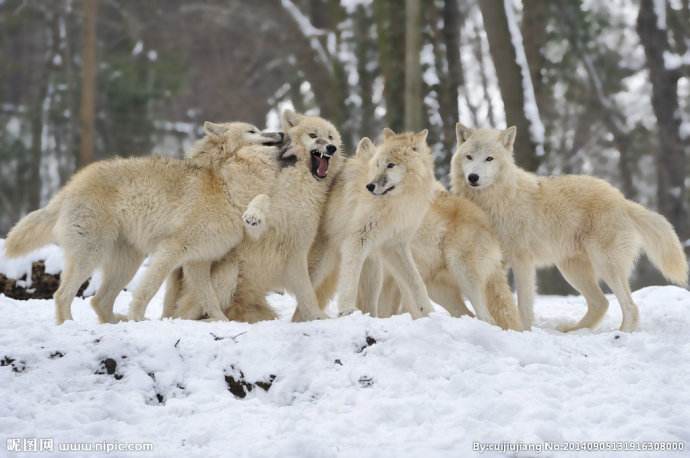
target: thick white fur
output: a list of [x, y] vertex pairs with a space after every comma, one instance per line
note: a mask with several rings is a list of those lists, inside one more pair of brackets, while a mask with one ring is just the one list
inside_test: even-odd
[[[452, 316], [460, 316], [470, 314], [464, 305], [463, 294], [469, 297], [478, 318], [490, 323], [494, 322], [505, 329], [522, 330], [521, 320], [507, 281], [499, 243], [487, 216], [479, 207], [463, 197], [450, 195], [439, 182], [433, 202], [411, 244], [415, 262], [433, 300], [447, 309]], [[395, 313], [401, 300], [400, 291], [390, 275], [386, 275], [382, 292], [378, 305], [377, 316], [387, 317]]]
[[[487, 129], [470, 129], [457, 124], [458, 147], [451, 164], [452, 192], [468, 197], [487, 213], [499, 239], [503, 253], [515, 276], [520, 313], [526, 329], [532, 326], [536, 268], [555, 264], [570, 284], [586, 297], [589, 310], [578, 323], [562, 329], [593, 328], [601, 321], [609, 305], [598, 283], [599, 278], [605, 281], [617, 297], [623, 312], [621, 331], [633, 331], [639, 327], [639, 312], [631, 296], [628, 279], [642, 246], [655, 266], [671, 281], [680, 285], [687, 285], [688, 265], [679, 240], [670, 223], [660, 215], [626, 199], [618, 190], [602, 180], [587, 176], [540, 177], [522, 170], [514, 163], [512, 152], [515, 135], [514, 127], [502, 131]], [[476, 174], [478, 187], [469, 185], [469, 174]]]
[[[270, 152], [278, 153], [276, 148], [254, 146], [266, 150], [264, 154], [243, 154], [242, 145], [268, 141], [262, 135], [247, 134], [256, 127], [242, 123], [231, 123], [207, 128], [207, 134], [199, 148], [217, 150], [222, 158], [217, 169], [202, 166], [191, 160], [180, 160], [152, 157], [101, 161], [90, 165], [78, 172], [45, 208], [32, 212], [19, 222], [9, 234], [5, 245], [8, 256], [19, 256], [50, 242], [57, 242], [64, 249], [65, 265], [60, 286], [55, 295], [57, 324], [72, 319], [71, 304], [81, 284], [100, 266], [103, 272], [103, 282], [91, 303], [102, 322], [116, 321], [112, 308], [117, 294], [128, 284], [147, 253], [153, 257], [151, 263], [133, 296], [129, 311], [129, 319], [143, 319], [146, 306], [166, 277], [174, 269], [185, 264], [190, 280], [200, 285], [210, 282], [209, 262], [227, 252], [243, 238], [244, 230], [241, 214], [251, 199], [259, 193], [241, 184], [242, 178], [250, 173], [273, 178], [276, 172], [275, 159], [269, 160]], [[224, 318], [214, 295], [203, 297], [209, 315], [219, 319]]]
[[[376, 146], [367, 138], [360, 140], [355, 157], [349, 159], [333, 187], [319, 235], [310, 256], [314, 286], [330, 289], [328, 279], [339, 272], [338, 291], [339, 309], [341, 314], [351, 313], [358, 306], [363, 309], [375, 309], [381, 285], [380, 273], [374, 259], [380, 257], [409, 297], [405, 304], [414, 318], [427, 315], [432, 309], [425, 286], [412, 257], [410, 243], [431, 203], [434, 185], [433, 160], [426, 140], [427, 132], [396, 134], [385, 128], [383, 144]], [[358, 287], [361, 277], [365, 286], [358, 303]], [[320, 291], [318, 295], [322, 298], [331, 293]], [[373, 253], [373, 261], [364, 262]]]
[[[271, 189], [270, 196], [270, 210], [266, 210], [267, 226], [263, 236], [256, 241], [246, 237], [240, 245], [212, 267], [212, 281], [216, 294], [229, 319], [253, 322], [277, 317], [266, 302], [265, 295], [271, 291], [284, 289], [296, 295], [302, 319], [326, 318], [325, 314], [319, 307], [309, 275], [307, 257], [316, 234], [333, 178], [342, 167], [341, 139], [337, 129], [329, 122], [322, 118], [285, 111], [283, 115], [283, 127], [293, 144], [289, 155], [294, 158], [294, 164], [285, 166], [275, 178], [264, 180], [255, 176], [247, 176], [248, 185]], [[180, 306], [176, 316], [198, 318], [202, 312], [185, 281], [180, 291], [176, 291]], [[324, 151], [331, 145], [336, 146], [336, 152], [332, 154], [327, 178], [320, 179], [313, 175], [311, 151]]]

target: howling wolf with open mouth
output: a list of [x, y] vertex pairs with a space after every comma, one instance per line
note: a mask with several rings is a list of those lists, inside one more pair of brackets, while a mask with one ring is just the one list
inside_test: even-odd
[[[230, 319], [251, 322], [276, 318], [275, 314], [266, 301], [266, 295], [271, 291], [284, 289], [296, 295], [300, 319], [306, 320], [319, 319], [328, 317], [319, 307], [309, 274], [307, 256], [315, 238], [333, 179], [341, 169], [343, 161], [340, 133], [329, 121], [316, 116], [308, 116], [288, 110], [282, 114], [282, 125], [291, 145], [283, 151], [278, 160], [281, 170], [276, 177], [259, 185], [271, 189], [269, 209], [263, 212], [264, 233], [256, 239], [247, 238], [212, 268], [212, 283], [221, 305]], [[203, 313], [191, 289], [185, 283], [180, 291], [179, 306], [175, 316], [198, 319]], [[262, 179], [247, 176], [248, 180]]]

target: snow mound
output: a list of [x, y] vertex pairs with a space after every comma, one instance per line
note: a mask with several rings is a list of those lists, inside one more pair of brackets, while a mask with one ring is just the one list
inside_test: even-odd
[[[565, 319], [574, 321], [585, 312], [582, 297], [540, 297], [536, 307], [538, 328], [528, 333], [507, 332], [470, 318], [455, 319], [439, 312], [415, 322], [406, 315], [377, 320], [363, 315], [299, 324], [281, 320], [250, 325], [241, 323], [212, 323], [174, 320], [98, 325], [86, 299], [74, 300], [75, 321], [56, 328], [52, 301], [39, 300], [20, 302], [0, 296], [0, 397], [0, 437], [49, 437], [58, 442], [110, 440], [153, 443], [153, 450], [145, 456], [284, 456], [288, 457], [437, 456], [472, 456], [473, 442], [593, 440], [686, 441], [690, 446], [690, 291], [674, 287], [649, 287], [633, 294], [641, 310], [642, 330], [632, 334], [619, 333], [620, 312], [614, 298], [600, 331], [563, 334], [552, 329]], [[269, 300], [287, 318], [295, 304], [291, 297], [274, 295]], [[146, 314], [152, 318], [160, 315], [162, 297], [157, 295]], [[124, 312], [131, 296], [125, 292], [118, 298], [117, 311]], [[613, 456], [590, 452], [586, 456]]]

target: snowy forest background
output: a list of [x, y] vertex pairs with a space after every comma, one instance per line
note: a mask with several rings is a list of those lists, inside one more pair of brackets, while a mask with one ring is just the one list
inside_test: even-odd
[[[114, 155], [165, 154], [179, 157], [199, 135], [202, 121], [245, 120], [262, 126], [277, 127], [279, 110], [288, 107], [326, 117], [342, 130], [346, 152], [364, 135], [376, 137], [384, 125], [398, 130], [428, 127], [436, 158], [437, 176], [445, 181], [455, 142], [454, 125], [458, 119], [469, 126], [519, 126], [515, 157], [520, 166], [543, 174], [582, 173], [603, 177], [619, 187], [627, 196], [659, 210], [672, 222], [684, 241], [690, 239], [690, 166], [690, 0], [258, 0], [251, 2], [236, 0], [0, 0], [0, 236], [24, 214], [44, 204], [81, 165]], [[544, 272], [539, 285], [543, 293], [570, 291], [557, 274]], [[643, 263], [636, 277], [636, 286], [660, 281]]]

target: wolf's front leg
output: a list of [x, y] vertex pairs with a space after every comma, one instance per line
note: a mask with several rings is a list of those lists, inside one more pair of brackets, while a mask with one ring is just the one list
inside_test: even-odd
[[403, 304], [407, 307], [413, 318], [417, 318], [428, 315], [433, 310], [424, 281], [418, 271], [415, 263], [408, 243], [400, 243], [386, 250], [381, 250], [388, 268], [396, 279], [400, 288], [407, 291], [403, 291], [403, 299], [407, 295], [411, 298], [412, 303], [405, 299]]
[[518, 300], [518, 306], [522, 323], [525, 330], [529, 330], [533, 324], [534, 316], [533, 308], [536, 289], [536, 269], [534, 263], [525, 259], [516, 259], [511, 262], [511, 267], [514, 275]]
[[265, 194], [261, 194], [254, 197], [248, 206], [242, 217], [244, 222], [246, 232], [252, 239], [257, 240], [263, 235], [268, 227], [267, 222], [267, 217], [270, 211], [270, 197]]
[[298, 318], [304, 320], [324, 319], [329, 317], [319, 307], [317, 298], [309, 275], [306, 253], [304, 256], [295, 256], [294, 259], [289, 260], [285, 270], [286, 274], [286, 283], [287, 289], [295, 295], [297, 300], [297, 309], [293, 318]]

